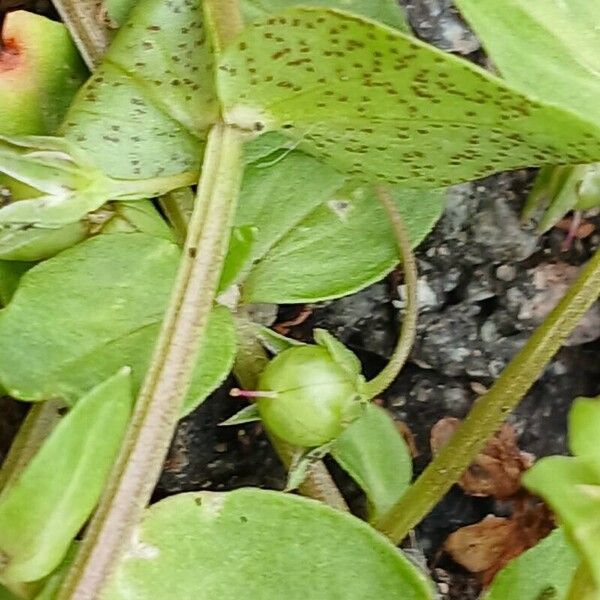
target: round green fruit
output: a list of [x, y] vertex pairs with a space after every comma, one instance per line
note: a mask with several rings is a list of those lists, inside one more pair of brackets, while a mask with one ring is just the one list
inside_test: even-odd
[[359, 373], [336, 360], [328, 348], [315, 345], [306, 345], [285, 350], [269, 363], [259, 378], [259, 390], [273, 393], [271, 397], [258, 397], [258, 408], [262, 421], [275, 435], [293, 445], [308, 448], [322, 446], [337, 438], [348, 425], [362, 412], [361, 387], [364, 380]]

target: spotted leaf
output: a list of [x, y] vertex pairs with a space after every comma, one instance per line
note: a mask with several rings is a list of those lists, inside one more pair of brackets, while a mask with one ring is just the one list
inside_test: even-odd
[[199, 169], [204, 138], [208, 129], [218, 116], [218, 105], [213, 82], [213, 52], [203, 21], [201, 3], [187, 0], [145, 0], [134, 7], [95, 73], [80, 91], [66, 117], [62, 130], [65, 136], [92, 154], [98, 166], [111, 176], [122, 178], [144, 178]]
[[253, 132], [281, 130], [308, 152], [357, 177], [418, 186], [436, 187], [483, 176], [498, 170], [562, 161], [589, 162], [600, 159], [600, 127], [564, 110], [532, 100], [476, 66], [440, 52], [423, 43], [397, 31], [337, 10], [296, 8], [251, 24], [219, 59], [217, 85], [227, 121]]

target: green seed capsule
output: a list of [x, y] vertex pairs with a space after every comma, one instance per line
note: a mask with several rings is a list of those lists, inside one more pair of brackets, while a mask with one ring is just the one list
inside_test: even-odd
[[307, 448], [322, 446], [337, 438], [349, 424], [361, 414], [363, 404], [362, 388], [364, 380], [360, 373], [360, 365], [352, 353], [325, 332], [319, 332], [319, 345], [300, 346], [283, 351], [269, 363], [259, 378], [259, 391], [271, 392], [272, 396], [259, 398], [257, 403], [261, 419], [274, 434], [291, 444]]

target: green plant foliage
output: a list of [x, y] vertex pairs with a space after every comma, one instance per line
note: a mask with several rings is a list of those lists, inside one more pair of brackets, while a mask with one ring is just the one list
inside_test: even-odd
[[[398, 262], [398, 250], [388, 220], [371, 187], [351, 183], [342, 174], [304, 153], [294, 151], [266, 166], [260, 162], [247, 166], [236, 219], [236, 225], [253, 225], [257, 231], [250, 258], [254, 264], [248, 266], [241, 280], [242, 301], [283, 303], [309, 302], [338, 297], [355, 292], [385, 276]], [[436, 190], [415, 190], [396, 188], [394, 198], [409, 230], [414, 247], [420, 243], [441, 215], [443, 206], [443, 192]]]
[[[180, 252], [176, 245], [166, 240], [139, 233], [122, 234], [116, 233], [90, 239], [33, 268], [25, 275], [13, 300], [0, 314], [0, 380], [15, 398], [36, 401], [59, 397], [72, 404], [86, 391], [123, 366], [131, 366], [134, 392], [138, 389], [148, 364], [176, 273]], [[202, 401], [224, 378], [231, 368], [235, 349], [235, 339], [231, 315], [224, 307], [213, 311], [185, 408], [186, 413]]]
[[43, 134], [53, 132], [62, 119], [76, 91], [85, 79], [87, 72], [65, 26], [47, 18], [24, 11], [14, 11], [5, 16], [2, 28], [2, 42], [0, 46], [0, 131], [5, 135]]
[[545, 499], [557, 515], [569, 539], [586, 564], [597, 587], [600, 588], [600, 448], [598, 444], [598, 433], [600, 429], [600, 399], [581, 398], [576, 400], [569, 416], [569, 445], [575, 457], [554, 456], [541, 459], [528, 471], [524, 474], [523, 483], [531, 490]]
[[93, 164], [91, 157], [66, 139], [46, 136], [0, 137], [0, 170], [8, 175], [34, 189], [33, 197], [10, 203], [0, 210], [1, 243], [7, 238], [11, 240], [25, 228], [58, 229], [63, 226], [79, 222], [85, 215], [98, 209], [109, 199], [135, 200], [158, 195], [174, 188], [192, 184], [197, 180], [197, 173], [190, 172], [171, 177], [161, 177], [143, 180], [119, 180], [107, 176]]
[[513, 560], [497, 574], [483, 600], [507, 600], [513, 598], [520, 600], [566, 600], [570, 584], [579, 563], [579, 559], [562, 530], [557, 529], [532, 548]]
[[356, 518], [313, 501], [290, 495], [254, 489], [242, 489], [226, 493], [198, 493], [182, 494], [162, 501], [150, 508], [100, 600], [195, 600], [199, 598], [270, 600], [330, 600], [337, 597], [346, 600], [425, 600], [435, 597], [427, 579], [399, 551], [382, 536]]
[[523, 209], [523, 219], [531, 219], [540, 207], [548, 206], [538, 225], [538, 229], [542, 232], [546, 231], [556, 224], [569, 210], [584, 210], [592, 208], [600, 204], [600, 162], [588, 165], [577, 165], [550, 167], [545, 167], [541, 169], [531, 192]]
[[13, 594], [3, 586], [0, 585], [0, 600], [19, 600], [19, 598]]
[[462, 13], [473, 26], [502, 75], [513, 85], [528, 94], [576, 112], [585, 118], [600, 123], [600, 33], [596, 25], [600, 22], [600, 4], [586, 0], [537, 0], [533, 2], [526, 0], [456, 0], [456, 4]]
[[163, 238], [172, 242], [177, 242], [176, 236], [174, 231], [162, 217], [150, 200], [143, 201], [123, 201], [112, 203], [107, 211], [108, 222], [102, 226], [102, 234], [117, 233], [131, 233], [136, 232], [145, 233], [154, 237]]
[[437, 187], [515, 167], [564, 161], [589, 162], [600, 159], [600, 131], [596, 125], [559, 108], [533, 101], [478, 67], [438, 51], [406, 35], [341, 12], [322, 9], [295, 9], [250, 25], [220, 57], [217, 78], [218, 90], [228, 122], [254, 132], [281, 130], [305, 150], [344, 171], [361, 178], [422, 187]]
[[412, 457], [402, 435], [387, 412], [374, 404], [369, 404], [362, 415], [344, 431], [332, 446], [330, 451], [333, 457], [350, 475], [366, 493], [369, 504], [369, 520], [375, 521], [386, 513], [398, 500], [410, 484], [412, 476]]
[[[526, 93], [575, 112], [600, 124], [600, 106], [597, 100], [600, 94], [600, 32], [596, 26], [600, 21], [600, 4], [584, 0], [539, 0], [535, 2], [523, 0], [457, 0], [457, 5], [476, 30], [498, 69], [508, 81]], [[531, 218], [539, 205], [550, 204], [539, 225], [541, 232], [549, 229], [570, 210], [584, 210], [600, 203], [598, 165], [587, 166], [580, 165], [573, 167], [549, 168], [539, 176], [524, 211], [524, 218]]]
[[132, 407], [132, 399], [128, 369], [124, 369], [93, 389], [79, 401], [74, 409], [60, 422], [22, 473], [0, 496], [0, 550], [4, 556], [0, 577], [3, 581], [18, 582], [36, 581], [51, 573], [62, 561], [72, 541], [87, 519], [97, 502], [124, 435]]
[[295, 0], [242, 0], [241, 5], [242, 11], [246, 20], [251, 21], [272, 13], [276, 13], [295, 6], [317, 6], [343, 10], [375, 20], [405, 32], [410, 32], [410, 28], [401, 9], [395, 0], [309, 0], [302, 2]]
[[[245, 20], [250, 21], [284, 9], [299, 5], [322, 6], [343, 9], [381, 22], [404, 31], [409, 31], [409, 26], [398, 4], [393, 0], [311, 0], [303, 3], [296, 0], [240, 0], [240, 7]], [[110, 20], [115, 24], [122, 24], [135, 4], [137, 0], [103, 0], [103, 5]]]
[[62, 132], [70, 139], [92, 154], [98, 166], [112, 177], [140, 179], [189, 171], [198, 171], [207, 130], [218, 118], [218, 104], [213, 83], [213, 56], [209, 38], [204, 28], [201, 2], [146, 0], [133, 7], [125, 24], [119, 31], [99, 67], [78, 94], [63, 123]]

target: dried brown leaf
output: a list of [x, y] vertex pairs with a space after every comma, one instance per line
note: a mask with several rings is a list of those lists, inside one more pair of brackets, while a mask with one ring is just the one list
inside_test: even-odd
[[[509, 498], [517, 493], [521, 487], [521, 474], [531, 465], [531, 458], [526, 454], [521, 452], [517, 445], [514, 429], [508, 425], [504, 425], [500, 431], [489, 441], [485, 448], [459, 480], [459, 484], [467, 494], [474, 496], [491, 496], [501, 499]], [[460, 424], [460, 420], [453, 418], [445, 418], [437, 422], [431, 432], [431, 447], [434, 454], [448, 442]]]

